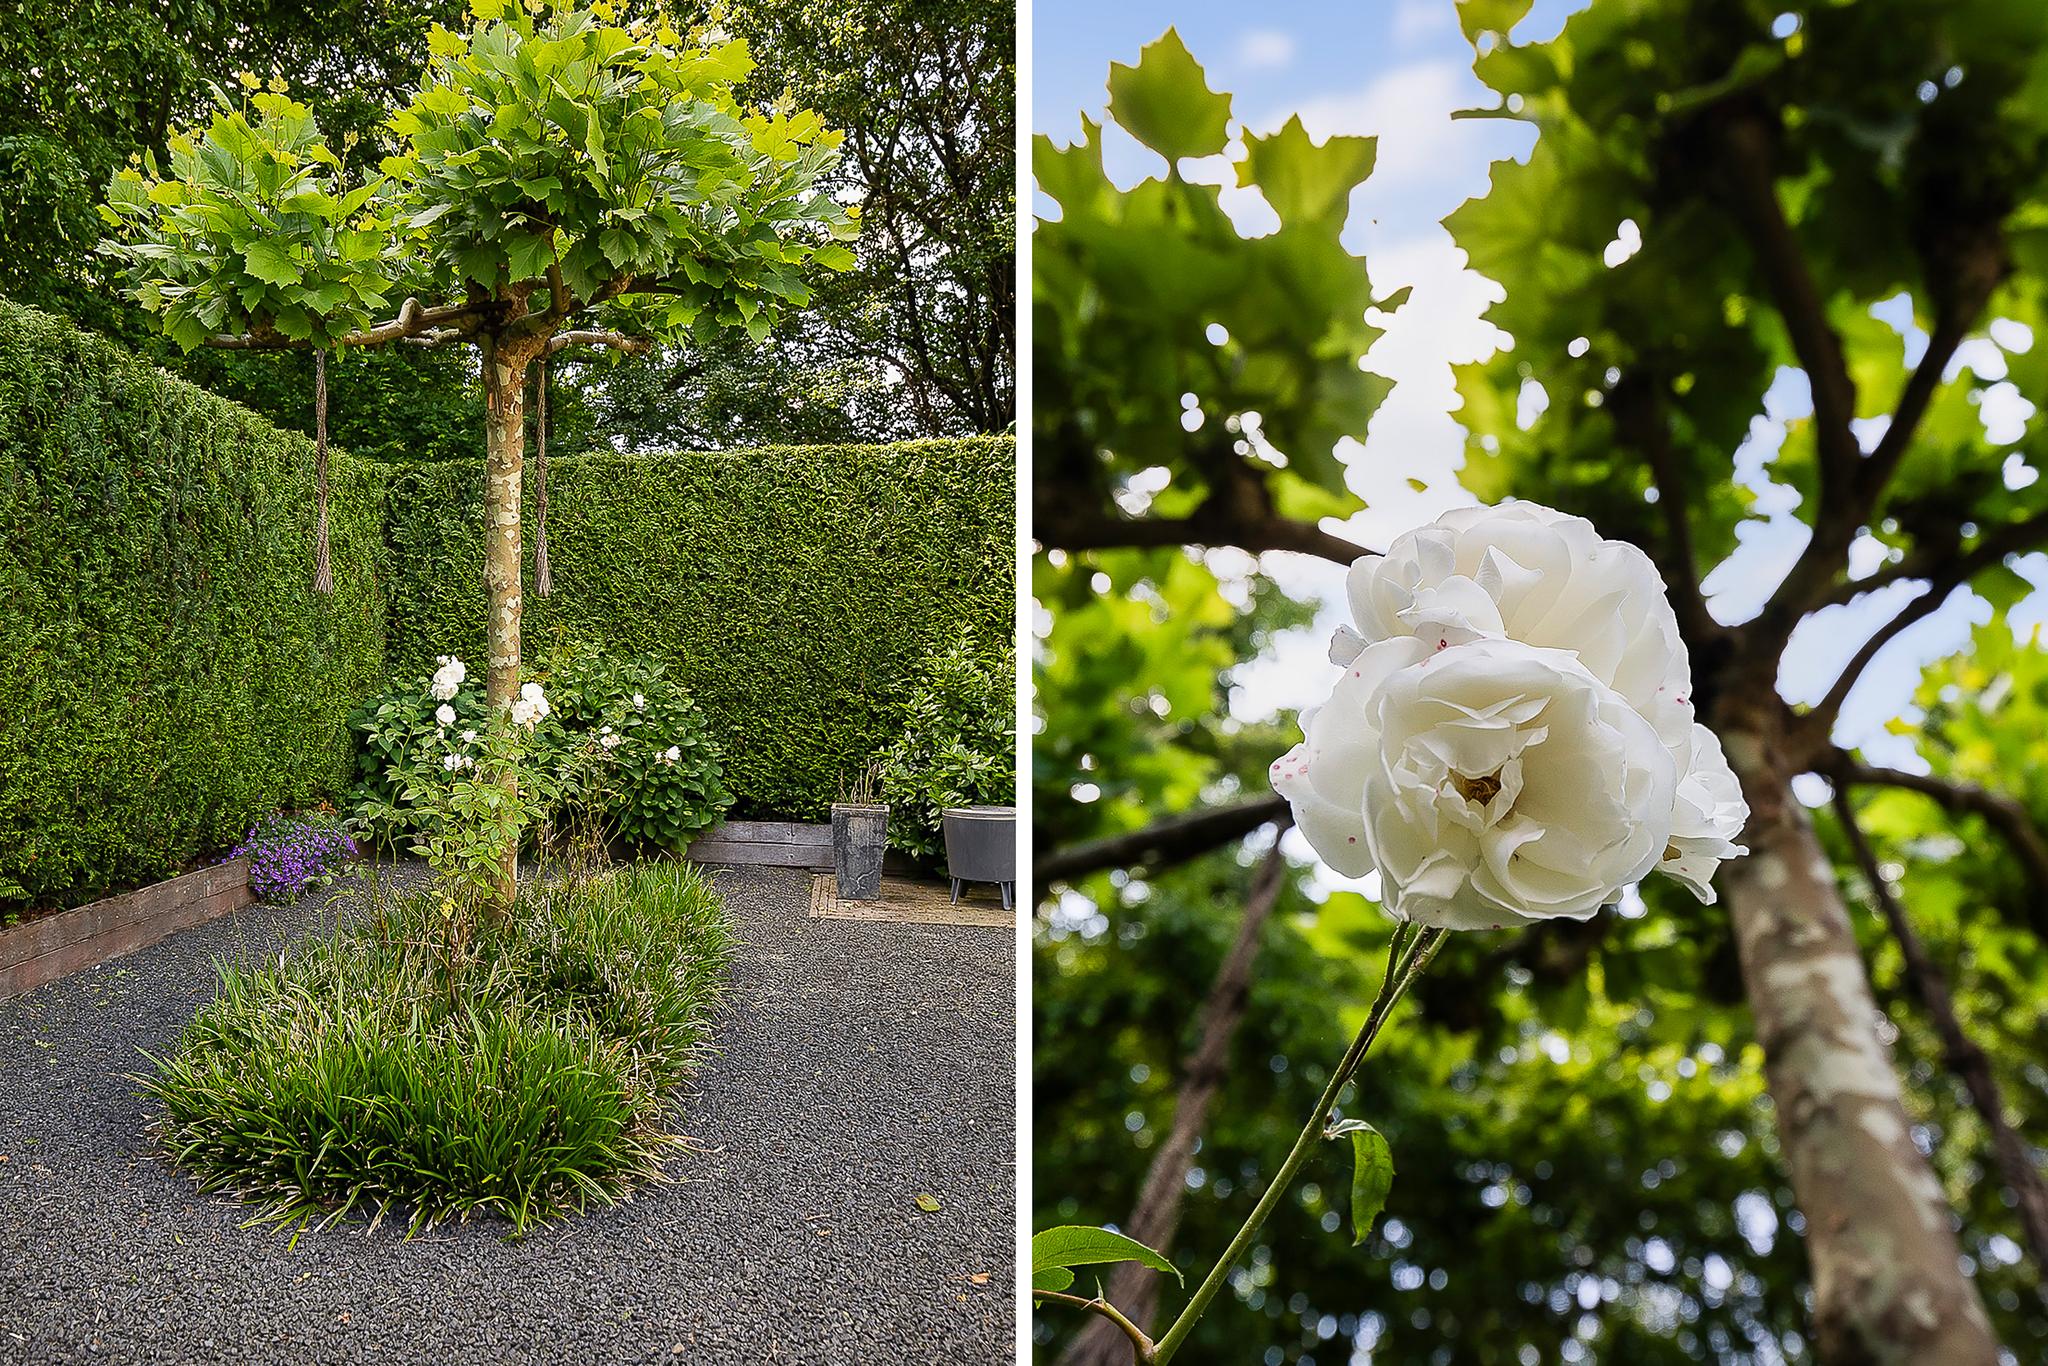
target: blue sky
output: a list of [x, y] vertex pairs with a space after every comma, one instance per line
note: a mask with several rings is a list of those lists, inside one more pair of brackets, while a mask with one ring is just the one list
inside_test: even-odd
[[[1339, 447], [1353, 488], [1370, 506], [1346, 531], [1374, 546], [1470, 498], [1455, 483], [1464, 437], [1453, 412], [1451, 364], [1483, 357], [1509, 340], [1480, 317], [1499, 289], [1470, 270], [1438, 221], [1468, 197], [1485, 193], [1492, 160], [1527, 155], [1534, 131], [1501, 120], [1453, 121], [1451, 111], [1491, 102], [1475, 78], [1451, 0], [1242, 4], [1036, 0], [1033, 19], [1034, 128], [1065, 144], [1079, 136], [1081, 113], [1102, 119], [1110, 62], [1135, 62], [1140, 48], [1173, 25], [1246, 126], [1265, 131], [1298, 111], [1313, 136], [1361, 132], [1381, 139], [1376, 173], [1355, 195], [1345, 241], [1366, 258], [1378, 293], [1412, 284], [1414, 293], [1369, 357], [1369, 365], [1397, 381], [1363, 444]], [[1764, 462], [1782, 438], [1782, 420], [1809, 412], [1804, 376], [1787, 370], [1773, 387], [1744, 447], [1730, 456], [1771, 516], [1745, 528], [1742, 549], [1708, 579], [1711, 607], [1723, 621], [1741, 621], [1757, 609], [1806, 539], [1789, 491], [1770, 486]], [[1836, 735], [1881, 761], [1924, 770], [1908, 744], [1885, 733], [1884, 723], [1906, 711], [1922, 663], [1957, 649], [1989, 608], [1963, 592], [1881, 652], [1845, 706]], [[1295, 594], [1326, 603], [1317, 627], [1245, 671], [1234, 709], [1249, 717], [1317, 703], [1329, 684], [1322, 643], [1341, 616], [1342, 569], [1292, 556], [1268, 556], [1262, 567]], [[1903, 589], [1811, 618], [1794, 637], [1781, 673], [1780, 690], [1796, 701], [1817, 701], [1861, 642], [1915, 590]], [[1111, 177], [1126, 185], [1164, 170], [1160, 159], [1111, 127], [1104, 137]], [[1224, 202], [1247, 235], [1270, 230], [1275, 220], [1256, 193], [1231, 191]], [[1540, 0], [1514, 38], [1547, 38], [1577, 5], [1565, 0]], [[1985, 404], [1985, 421], [1995, 436], [2033, 414], [2017, 395]], [[1958, 359], [1991, 380], [2004, 373], [1997, 347], [1978, 340]], [[1193, 179], [1227, 183], [1228, 167], [1215, 159], [1182, 168]], [[2041, 593], [2013, 613], [2023, 630], [2048, 615]], [[2033, 555], [2019, 567], [2038, 583], [2048, 583], [2048, 558]], [[1852, 557], [1852, 573], [1876, 568], [1873, 541]], [[1901, 338], [1910, 357], [1925, 338]]]

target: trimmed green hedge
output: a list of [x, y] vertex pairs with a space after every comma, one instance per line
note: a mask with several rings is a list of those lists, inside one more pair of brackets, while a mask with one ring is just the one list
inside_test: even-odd
[[350, 772], [349, 708], [381, 683], [383, 602], [372, 572], [380, 535], [380, 481], [371, 469], [342, 457], [332, 461], [331, 531], [336, 594], [323, 598], [310, 592], [315, 507], [312, 445], [48, 316], [0, 301], [0, 905], [85, 901], [115, 886], [167, 876], [195, 857], [228, 844], [265, 812], [338, 791]]
[[[664, 660], [702, 707], [727, 757], [727, 781], [741, 802], [733, 815], [819, 816], [846, 779], [900, 735], [911, 687], [927, 655], [956, 643], [965, 629], [1008, 639], [1014, 622], [1014, 441], [986, 437], [874, 446], [776, 448], [715, 454], [587, 455], [549, 462], [549, 542], [555, 594], [524, 602], [525, 651], [530, 658], [561, 639]], [[442, 652], [482, 659], [482, 467], [468, 463], [391, 469], [386, 483], [385, 577], [389, 601], [388, 653], [393, 669], [424, 666]], [[526, 540], [530, 565], [533, 507], [528, 504]]]
[[[315, 506], [311, 444], [48, 316], [0, 300], [0, 909], [77, 902], [168, 874], [230, 844], [263, 814], [344, 792], [352, 770], [351, 707], [443, 652], [482, 662], [482, 460], [406, 467], [331, 459], [332, 598], [310, 592]], [[892, 445], [785, 448], [715, 454], [580, 456], [551, 462], [549, 529], [556, 595], [524, 606], [528, 658], [560, 641], [664, 661], [704, 710], [743, 815], [820, 816], [845, 780], [900, 736], [912, 685], [925, 658], [969, 632], [1008, 639], [1013, 623], [1014, 441], [973, 437]]]

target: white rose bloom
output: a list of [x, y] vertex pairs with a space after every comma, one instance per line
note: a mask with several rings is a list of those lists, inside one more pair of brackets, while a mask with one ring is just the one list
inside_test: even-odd
[[646, 700], [643, 694], [637, 692], [631, 696], [632, 707], [637, 711], [644, 711]]
[[439, 726], [443, 727], [453, 724], [457, 716], [452, 706], [444, 703], [435, 710], [435, 718]]
[[521, 686], [520, 699], [531, 706], [537, 718], [544, 718], [551, 714], [552, 707], [545, 697], [541, 686], [535, 682], [529, 682]]
[[1691, 767], [1678, 784], [1671, 839], [1658, 866], [1661, 871], [1686, 885], [1702, 902], [1711, 904], [1717, 899], [1711, 881], [1721, 861], [1747, 854], [1747, 847], [1733, 842], [1747, 820], [1748, 809], [1737, 780], [1730, 769], [1718, 738], [1707, 727], [1695, 724]]
[[477, 737], [477, 732], [473, 729], [466, 729], [460, 733], [465, 744], [474, 743]]
[[1475, 929], [1594, 914], [1655, 867], [1669, 840], [1677, 775], [1668, 750], [1646, 720], [1567, 652], [1494, 639], [1447, 646], [1405, 635], [1367, 647], [1355, 658], [1326, 705], [1303, 716], [1307, 740], [1273, 766], [1273, 784], [1293, 805], [1298, 823], [1324, 861], [1350, 877], [1381, 870], [1384, 904], [1397, 917], [1444, 928]]
[[441, 763], [445, 772], [455, 772], [461, 765], [459, 756], [452, 754], [443, 756]]
[[438, 656], [437, 661], [438, 667], [432, 678], [429, 691], [434, 699], [444, 703], [452, 700], [457, 694], [461, 685], [466, 679], [466, 668], [460, 659], [452, 656]]
[[679, 747], [675, 745], [671, 745], [663, 754], [663, 758], [667, 761], [672, 763], [680, 760], [680, 751]]
[[1436, 522], [1397, 537], [1385, 556], [1367, 555], [1353, 564], [1346, 582], [1356, 633], [1340, 631], [1331, 653], [1339, 664], [1354, 646], [1411, 634], [1439, 647], [1494, 636], [1576, 653], [1584, 667], [1653, 723], [1683, 773], [1689, 766], [1693, 729], [1689, 660], [1660, 576], [1647, 555], [1634, 545], [1601, 538], [1591, 522], [1529, 502], [1448, 511]]
[[599, 743], [607, 750], [614, 749], [620, 743], [621, 737], [610, 733], [609, 728], [602, 734]]
[[534, 703], [522, 697], [510, 704], [510, 717], [515, 726], [532, 727], [541, 716]]

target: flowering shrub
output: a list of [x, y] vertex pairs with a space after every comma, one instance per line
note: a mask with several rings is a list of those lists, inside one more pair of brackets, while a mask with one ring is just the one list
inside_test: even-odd
[[249, 884], [259, 899], [270, 904], [288, 904], [308, 890], [331, 882], [339, 868], [359, 853], [355, 840], [328, 814], [298, 815], [279, 813], [265, 818], [250, 830], [244, 840], [231, 851], [230, 858], [247, 858], [250, 864]]
[[[731, 806], [720, 751], [706, 733], [701, 712], [678, 683], [656, 662], [616, 659], [587, 650], [562, 652], [538, 664], [509, 713], [521, 771], [546, 803], [536, 818], [587, 819], [613, 840], [679, 851]], [[417, 825], [420, 808], [440, 802], [460, 784], [474, 782], [493, 751], [489, 711], [480, 682], [471, 684], [463, 661], [443, 656], [433, 676], [405, 681], [361, 707], [351, 721], [360, 742], [355, 800], [360, 814], [387, 838]]]
[[942, 813], [946, 808], [978, 804], [1011, 804], [1015, 798], [1016, 772], [1014, 655], [1007, 640], [991, 651], [965, 635], [950, 648], [928, 658], [910, 698], [903, 737], [880, 757], [877, 779], [890, 807], [890, 845], [921, 858], [934, 858], [943, 852]]

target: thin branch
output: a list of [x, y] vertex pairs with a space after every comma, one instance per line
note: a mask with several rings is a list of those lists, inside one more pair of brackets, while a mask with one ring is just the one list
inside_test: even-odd
[[[1221, 962], [1198, 1014], [1197, 1044], [1184, 1063], [1169, 1132], [1154, 1154], [1124, 1232], [1165, 1255], [1170, 1253], [1187, 1192], [1186, 1179], [1211, 1107], [1227, 1075], [1230, 1053], [1245, 1010], [1263, 929], [1277, 904], [1287, 865], [1277, 840], [1262, 860], [1252, 882], [1233, 942]], [[1123, 1263], [1112, 1272], [1106, 1297], [1122, 1303], [1132, 1322], [1149, 1327], [1157, 1313], [1161, 1279], [1137, 1263]], [[1083, 1328], [1058, 1359], [1057, 1366], [1114, 1366], [1117, 1344], [1109, 1330], [1098, 1324]]]
[[1857, 819], [1846, 790], [1838, 789], [1833, 803], [1862, 875], [1903, 956], [1907, 983], [1933, 1023], [1941, 1041], [1945, 1065], [1962, 1080], [1974, 1106], [1990, 1131], [1993, 1157], [2001, 1179], [2014, 1196], [2018, 1215], [2038, 1269], [2048, 1269], [2048, 1189], [2027, 1145], [2008, 1120], [1987, 1056], [1961, 1025], [1944, 971], [1929, 955], [1884, 876]]
[[1132, 1341], [1135, 1359], [1138, 1363], [1150, 1363], [1156, 1360], [1156, 1346], [1147, 1334], [1106, 1300], [1100, 1297], [1086, 1298], [1061, 1292], [1034, 1288], [1031, 1293], [1035, 1299], [1053, 1301], [1099, 1314], [1116, 1324]]
[[1094, 512], [1064, 512], [1052, 518], [1041, 513], [1034, 518], [1033, 533], [1043, 548], [1076, 551], [1104, 549], [1176, 547], [1186, 545], [1233, 546], [1252, 553], [1281, 550], [1315, 556], [1346, 566], [1372, 551], [1306, 522], [1272, 516], [1249, 521], [1208, 509], [1206, 504], [1189, 517], [1177, 519], [1125, 518]]
[[1690, 495], [1686, 474], [1671, 441], [1668, 419], [1652, 376], [1630, 376], [1615, 388], [1612, 410], [1623, 438], [1638, 449], [1649, 464], [1659, 495], [1658, 505], [1667, 529], [1663, 559], [1672, 591], [1673, 604], [1688, 641], [1697, 643], [1725, 633], [1709, 612], [1701, 589], [1690, 519]]
[[1916, 550], [1893, 565], [1864, 578], [1839, 585], [1815, 606], [1845, 604], [1860, 596], [1902, 581], [1933, 578], [1937, 573], [1958, 584], [1980, 571], [2002, 561], [2006, 556], [2048, 546], [2048, 510], [2030, 517], [1982, 531], [1976, 543], [1965, 551], [1954, 545]]
[[643, 353], [652, 349], [652, 339], [599, 330], [571, 330], [556, 333], [549, 339], [547, 349], [550, 354], [572, 345], [598, 345], [610, 347], [628, 353]]
[[1858, 471], [1859, 490], [1853, 520], [1860, 523], [1874, 507], [1908, 448], [1935, 393], [1941, 386], [1948, 363], [1963, 340], [1983, 301], [1979, 299], [1967, 317], [1952, 317], [1939, 320], [1929, 338], [1927, 349], [1903, 388], [1885, 431]]
[[1855, 390], [1838, 337], [1828, 322], [1824, 300], [1810, 272], [1801, 244], [1785, 217], [1777, 195], [1772, 134], [1760, 117], [1742, 116], [1729, 119], [1723, 129], [1735, 211], [1811, 387], [1825, 503], [1827, 492], [1843, 490], [1860, 453], [1850, 424], [1855, 414]]
[[1276, 795], [1169, 817], [1143, 829], [1049, 851], [1034, 860], [1033, 877], [1041, 888], [1054, 881], [1073, 881], [1095, 872], [1139, 865], [1154, 870], [1181, 863], [1240, 838], [1264, 824], [1288, 818], [1288, 803]]
[[2027, 871], [2035, 891], [2028, 902], [2030, 922], [2036, 933], [2048, 940], [2048, 843], [2022, 803], [2006, 794], [1936, 776], [1916, 774], [1864, 763], [1837, 749], [1819, 769], [1842, 785], [1886, 786], [1917, 792], [1934, 800], [1951, 813], [1980, 816], [1998, 830]]
[[1822, 700], [1796, 721], [1799, 731], [1817, 745], [1825, 738], [1854, 685], [1880, 650], [1907, 629], [1940, 608], [1961, 584], [1936, 581], [1928, 591], [1915, 598], [1873, 633], [1842, 670]]

